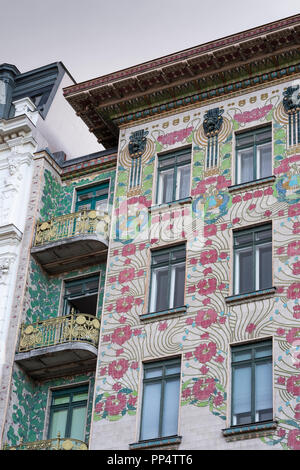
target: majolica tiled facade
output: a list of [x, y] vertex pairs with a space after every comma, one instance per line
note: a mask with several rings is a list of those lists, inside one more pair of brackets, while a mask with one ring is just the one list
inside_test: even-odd
[[[117, 145], [117, 150], [108, 150], [97, 157], [61, 164], [45, 152], [40, 153], [43, 164], [37, 219], [43, 222], [36, 231], [44, 241], [33, 246], [26, 274], [26, 288], [22, 303], [25, 338], [32, 345], [16, 353], [3, 440], [10, 446], [49, 439], [49, 427], [53, 422], [55, 391], [90, 384], [86, 406], [84, 442], [92, 449], [300, 449], [300, 328], [299, 283], [300, 263], [300, 65], [299, 42], [300, 18], [296, 16], [129, 69], [64, 89], [65, 97], [98, 138], [108, 147]], [[41, 345], [40, 324], [52, 318], [63, 319], [67, 282], [88, 278], [99, 273], [97, 304], [93, 319], [77, 312], [77, 324], [68, 340]], [[71, 232], [60, 239], [49, 221], [75, 213], [80, 191], [95, 188], [109, 180], [108, 216], [109, 231], [103, 229], [103, 220], [93, 208], [87, 216], [78, 216]], [[101, 322], [99, 342], [95, 353], [86, 329], [99, 329], [96, 319]], [[163, 179], [164, 170], [180, 176], [167, 186]], [[81, 231], [85, 217], [98, 222]], [[63, 444], [67, 447], [72, 436], [69, 431]], [[165, 295], [169, 303], [163, 308]], [[166, 273], [168, 281], [158, 271]]]

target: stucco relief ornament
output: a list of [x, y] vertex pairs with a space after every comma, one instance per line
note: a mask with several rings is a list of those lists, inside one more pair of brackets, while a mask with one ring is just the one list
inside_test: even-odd
[[283, 93], [283, 106], [285, 111], [288, 115], [289, 122], [288, 123], [288, 140], [289, 146], [297, 145], [300, 144], [300, 84], [288, 87]]
[[22, 180], [22, 175], [19, 168], [20, 168], [20, 162], [14, 157], [18, 155], [18, 153], [13, 153], [8, 159], [8, 169], [9, 177], [5, 178], [4, 182], [6, 186], [12, 185], [15, 189], [19, 189], [20, 185], [20, 181]]
[[204, 116], [203, 127], [204, 133], [208, 140], [207, 149], [206, 165], [206, 169], [218, 166], [218, 134], [220, 130], [223, 123], [223, 119], [222, 115], [225, 111], [219, 108], [218, 108], [214, 108], [207, 111]]
[[141, 185], [141, 168], [142, 156], [146, 149], [148, 131], [142, 129], [132, 133], [129, 139], [128, 150], [130, 156], [132, 160], [131, 166], [130, 177], [129, 189], [131, 189]]
[[6, 259], [0, 260], [0, 283], [5, 283], [5, 278], [9, 272], [10, 264], [11, 260], [8, 258], [4, 258]]

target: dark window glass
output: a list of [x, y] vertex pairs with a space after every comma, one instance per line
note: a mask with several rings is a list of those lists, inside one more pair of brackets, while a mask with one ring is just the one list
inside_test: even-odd
[[190, 149], [183, 150], [180, 150], [164, 156], [160, 156], [158, 160], [158, 176], [157, 199], [157, 204], [167, 203], [188, 197], [190, 194], [190, 172], [191, 160]]

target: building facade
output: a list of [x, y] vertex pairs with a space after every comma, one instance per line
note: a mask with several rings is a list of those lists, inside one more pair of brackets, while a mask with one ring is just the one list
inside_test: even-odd
[[298, 15], [64, 89], [66, 100], [107, 150], [65, 162], [44, 150], [37, 154], [43, 159], [36, 217], [37, 223], [24, 278], [26, 283], [22, 300], [22, 317], [6, 408], [3, 443], [29, 448], [35, 445], [61, 445], [72, 448], [88, 445], [88, 449], [180, 449], [300, 449], [299, 261], [300, 247], [300, 174], [300, 19]]

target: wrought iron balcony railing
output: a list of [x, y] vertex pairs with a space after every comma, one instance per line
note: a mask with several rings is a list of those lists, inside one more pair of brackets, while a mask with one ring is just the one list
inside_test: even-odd
[[21, 329], [18, 351], [20, 353], [35, 349], [58, 345], [71, 342], [86, 342], [96, 347], [98, 346], [100, 326], [100, 322], [95, 316], [81, 313], [77, 315], [73, 313], [69, 315], [52, 318], [42, 321], [38, 321], [31, 324], [22, 324]]
[[106, 212], [99, 214], [94, 210], [91, 211], [81, 211], [57, 217], [44, 222], [38, 222], [36, 228], [36, 232], [33, 245], [37, 247], [44, 244], [82, 235], [91, 234], [95, 234], [108, 241], [110, 217]]
[[13, 446], [4, 445], [3, 450], [88, 450], [88, 447], [86, 443], [77, 439], [69, 438], [61, 438], [59, 432], [57, 438], [51, 439], [32, 442], [26, 442], [20, 441], [20, 444]]

